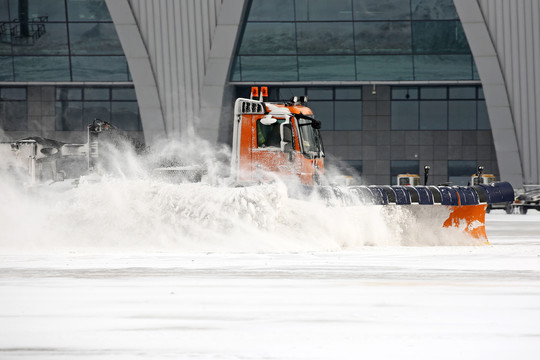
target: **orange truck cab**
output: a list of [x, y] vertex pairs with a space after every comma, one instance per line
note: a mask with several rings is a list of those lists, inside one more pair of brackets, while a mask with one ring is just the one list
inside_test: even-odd
[[298, 181], [302, 184], [309, 185], [318, 184], [320, 177], [324, 172], [324, 151], [320, 131], [321, 122], [315, 119], [311, 110], [305, 106], [308, 97], [293, 97], [288, 103], [270, 103], [263, 100], [267, 92], [266, 88], [262, 88], [259, 99], [254, 99], [258, 94], [258, 88], [252, 88], [252, 95], [250, 99], [240, 98], [235, 101], [231, 167], [237, 182], [244, 183], [263, 182], [272, 179], [272, 174], [277, 174], [281, 179]]

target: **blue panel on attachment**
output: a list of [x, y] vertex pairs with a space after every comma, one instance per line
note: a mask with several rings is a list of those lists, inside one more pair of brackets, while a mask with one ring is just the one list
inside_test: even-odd
[[[479, 184], [473, 187], [479, 194], [480, 200], [485, 200], [488, 204], [504, 202], [510, 202], [514, 201], [514, 190], [511, 184], [507, 182], [495, 182], [488, 185], [483, 184]], [[483, 194], [479, 193], [483, 191]]]
[[418, 192], [418, 204], [425, 205], [430, 205], [434, 204], [434, 200], [432, 192], [426, 187], [422, 186], [418, 186], [413, 188]]
[[393, 190], [395, 194], [396, 200], [395, 200], [397, 205], [410, 205], [411, 203], [411, 199], [408, 191], [402, 186], [392, 186], [392, 190]]
[[413, 186], [405, 186], [405, 189], [409, 192], [411, 204], [414, 203], [419, 203], [419, 195], [417, 189]]
[[441, 194], [441, 204], [444, 205], [450, 205], [455, 206], [459, 205], [458, 196], [456, 189], [450, 187], [446, 187], [440, 186], [438, 188]]
[[475, 205], [479, 204], [479, 198], [477, 193], [473, 188], [469, 187], [456, 187], [456, 189], [459, 195], [460, 205]]
[[388, 197], [384, 189], [378, 186], [368, 186], [371, 191], [373, 195], [373, 203], [376, 205], [388, 205]]
[[442, 196], [439, 187], [435, 186], [428, 186], [427, 188], [429, 189], [432, 194], [433, 198], [433, 202], [438, 204], [442, 203]]

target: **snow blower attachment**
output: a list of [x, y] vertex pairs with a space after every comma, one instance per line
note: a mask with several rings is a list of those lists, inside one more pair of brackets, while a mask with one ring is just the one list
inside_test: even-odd
[[[250, 99], [240, 98], [236, 100], [235, 107], [231, 166], [234, 177], [239, 184], [259, 183], [272, 180], [272, 176], [277, 175], [285, 181], [290, 180], [301, 183], [305, 191], [296, 192], [295, 195], [310, 193], [315, 190], [330, 203], [335, 203], [347, 205], [406, 206], [412, 215], [433, 221], [440, 221], [440, 226], [460, 229], [471, 237], [482, 243], [488, 243], [485, 228], [485, 211], [488, 204], [514, 200], [513, 186], [506, 182], [496, 182], [488, 185], [480, 184], [472, 187], [456, 186], [357, 186], [341, 187], [324, 185], [322, 180], [324, 175], [324, 148], [320, 132], [321, 122], [315, 119], [311, 109], [305, 106], [308, 98], [294, 96], [288, 102], [272, 103], [264, 101], [269, 91], [263, 87], [260, 92], [253, 86]], [[428, 166], [425, 170], [426, 183], [429, 170]]]

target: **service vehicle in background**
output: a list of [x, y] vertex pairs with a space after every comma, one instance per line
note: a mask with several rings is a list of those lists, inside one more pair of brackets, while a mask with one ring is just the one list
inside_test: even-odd
[[401, 174], [397, 175], [397, 178], [396, 185], [401, 186], [416, 186], [421, 185], [421, 180], [419, 175], [418, 174], [414, 174], [404, 173], [406, 174]]
[[524, 193], [518, 195], [515, 200], [513, 206], [518, 209], [519, 213], [525, 215], [529, 209], [534, 209], [540, 212], [540, 185], [526, 185], [525, 187], [526, 189]]
[[[476, 173], [472, 175], [469, 183], [473, 186], [480, 184], [488, 185], [496, 182], [496, 178], [494, 174], [484, 174], [483, 171], [484, 170], [483, 166], [479, 166]], [[488, 204], [486, 209], [486, 213], [490, 213], [493, 210], [504, 210], [507, 214], [511, 214], [514, 212], [513, 201], [508, 200], [503, 202]]]

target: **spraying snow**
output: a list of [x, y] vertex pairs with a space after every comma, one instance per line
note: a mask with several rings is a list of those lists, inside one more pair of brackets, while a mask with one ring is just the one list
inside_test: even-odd
[[[0, 182], [0, 190], [4, 198], [0, 206], [0, 215], [3, 231], [0, 247], [4, 252], [55, 251], [92, 252], [96, 251], [221, 252], [290, 252], [355, 250], [363, 246], [428, 245], [447, 245], [470, 244], [472, 240], [456, 229], [442, 229], [440, 225], [449, 213], [444, 207], [430, 206], [416, 210], [402, 206], [328, 206], [327, 202], [314, 196], [310, 201], [299, 200], [289, 197], [286, 185], [278, 179], [273, 183], [244, 187], [234, 187], [223, 178], [227, 149], [213, 149], [207, 142], [188, 145], [169, 142], [160, 153], [138, 157], [127, 147], [114, 147], [107, 150], [109, 174], [96, 181], [91, 177], [82, 177], [77, 187], [71, 186], [71, 180], [37, 188], [24, 188], [4, 178]], [[151, 176], [147, 166], [165, 155], [175, 154], [178, 160], [189, 159], [205, 166], [207, 171], [203, 182], [174, 184]], [[431, 224], [422, 223], [421, 218], [441, 219]]]

